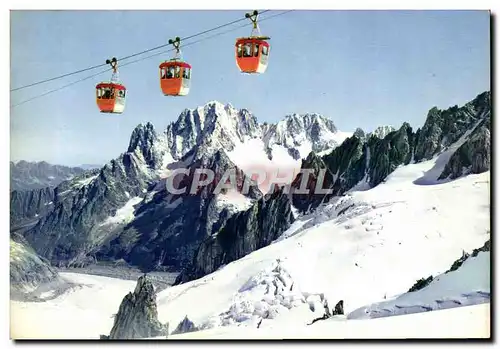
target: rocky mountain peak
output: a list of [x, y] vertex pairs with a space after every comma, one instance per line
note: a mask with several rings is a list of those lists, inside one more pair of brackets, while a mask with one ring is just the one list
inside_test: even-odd
[[390, 133], [396, 131], [396, 130], [397, 129], [392, 126], [388, 125], [384, 126], [381, 126], [377, 127], [374, 131], [368, 134], [368, 137], [372, 136], [371, 135], [375, 136], [380, 139], [382, 139]]
[[433, 155], [441, 151], [457, 141], [463, 136], [466, 131], [471, 129], [479, 122], [486, 117], [490, 110], [491, 96], [489, 91], [480, 94], [473, 100], [460, 107], [456, 105], [445, 110], [441, 110], [436, 107], [431, 108], [428, 113], [425, 123], [418, 133], [418, 144], [415, 153], [415, 160], [418, 161], [425, 159], [431, 159]]
[[319, 152], [339, 145], [346, 137], [340, 135], [332, 120], [322, 115], [315, 113], [307, 113], [305, 114], [292, 114], [287, 116], [276, 124], [267, 125], [262, 128], [265, 132], [263, 137], [264, 141], [269, 148], [276, 144], [288, 148], [290, 155], [295, 159], [304, 158], [312, 151]]
[[358, 127], [354, 132], [353, 135], [357, 137], [357, 138], [364, 139], [366, 136], [366, 134], [364, 130]]
[[130, 138], [129, 146], [127, 152], [130, 153], [135, 153], [142, 156], [147, 164], [153, 167], [158, 160], [157, 155], [154, 151], [154, 145], [158, 140], [158, 136], [152, 123], [148, 122], [144, 124], [139, 124], [133, 131]]
[[182, 112], [177, 121], [169, 125], [166, 132], [170, 149], [174, 159], [180, 159], [188, 153], [193, 152], [194, 158], [197, 159], [203, 154], [213, 154], [218, 149], [232, 150], [237, 144], [242, 142], [248, 137], [253, 138], [261, 135], [261, 131], [256, 118], [248, 110], [244, 109], [239, 110], [228, 104], [225, 105], [216, 101], [211, 101], [204, 105], [195, 109], [186, 109]]
[[147, 275], [143, 275], [138, 280], [135, 290], [126, 295], [121, 303], [108, 339], [131, 339], [148, 338], [168, 335], [168, 330], [166, 326], [161, 324], [158, 320], [158, 314], [156, 300], [156, 293], [152, 282]]

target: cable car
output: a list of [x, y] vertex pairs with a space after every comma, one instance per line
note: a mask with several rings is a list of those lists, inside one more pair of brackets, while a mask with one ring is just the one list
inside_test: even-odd
[[102, 82], [96, 85], [96, 103], [101, 113], [111, 113], [120, 114], [124, 111], [126, 96], [126, 89], [124, 85], [119, 83], [117, 67], [117, 59], [113, 58], [112, 60], [106, 60], [106, 63], [111, 65], [113, 72], [110, 82]]
[[186, 62], [182, 61], [180, 49], [180, 38], [178, 37], [174, 40], [170, 39], [169, 43], [173, 45], [176, 50], [176, 52], [173, 58], [160, 64], [159, 66], [160, 78], [160, 86], [162, 91], [165, 96], [184, 96], [188, 94], [190, 89], [191, 73], [191, 65]]
[[270, 40], [270, 37], [260, 35], [260, 30], [257, 23], [258, 11], [254, 11], [253, 14], [247, 13], [246, 12], [245, 17], [250, 19], [254, 25], [250, 36], [246, 37], [238, 38], [235, 45], [236, 49], [236, 62], [239, 69], [242, 73], [251, 74], [261, 74], [266, 71], [268, 64], [270, 49], [270, 45], [266, 40]]

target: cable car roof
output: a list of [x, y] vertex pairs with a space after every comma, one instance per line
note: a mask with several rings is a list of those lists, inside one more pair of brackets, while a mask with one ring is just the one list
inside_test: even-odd
[[191, 65], [185, 62], [181, 61], [173, 60], [169, 60], [171, 61], [166, 61], [160, 64], [159, 67], [160, 68], [173, 66], [177, 66], [187, 68], [192, 68]]
[[126, 90], [125, 86], [120, 84], [107, 82], [102, 82], [98, 84], [97, 83], [96, 88], [114, 88], [120, 90]]
[[237, 38], [236, 43], [236, 45], [241, 43], [252, 42], [250, 43], [258, 42], [266, 46], [271, 46], [264, 40], [270, 40], [270, 37], [264, 36], [255, 36], [253, 37], [243, 37]]

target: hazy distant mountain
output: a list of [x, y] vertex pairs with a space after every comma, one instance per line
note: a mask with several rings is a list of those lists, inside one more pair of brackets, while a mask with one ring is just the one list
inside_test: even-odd
[[76, 166], [85, 170], [95, 169], [103, 167], [103, 164], [82, 164], [78, 166]]
[[65, 180], [71, 179], [75, 176], [83, 173], [86, 169], [79, 167], [72, 167], [50, 164], [44, 161], [38, 162], [30, 162], [22, 160], [16, 163], [10, 161], [11, 179], [11, 191], [18, 190], [28, 190], [39, 189], [47, 187], [55, 187]]

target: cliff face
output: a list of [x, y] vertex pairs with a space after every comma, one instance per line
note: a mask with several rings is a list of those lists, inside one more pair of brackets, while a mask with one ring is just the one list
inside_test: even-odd
[[28, 191], [21, 191], [15, 190], [10, 193], [10, 220], [12, 225], [18, 225], [30, 220], [36, 219], [50, 211], [53, 207], [54, 201], [54, 192], [53, 188], [45, 187], [47, 188], [36, 189]]
[[[409, 124], [404, 123], [399, 130], [388, 133], [383, 139], [374, 134], [367, 139], [363, 134], [359, 133], [347, 139], [330, 153], [320, 157], [312, 153], [302, 163], [301, 170], [313, 170], [309, 177], [309, 182], [306, 186], [308, 194], [300, 194], [304, 175], [299, 174], [292, 184], [293, 204], [302, 212], [314, 209], [320, 204], [333, 196], [339, 196], [358, 185], [372, 187], [378, 185], [393, 171], [400, 165], [409, 163], [412, 157], [415, 137]], [[331, 194], [318, 194], [317, 189], [331, 189]], [[321, 170], [324, 174], [320, 175]]]
[[204, 240], [199, 247], [191, 264], [177, 277], [176, 284], [201, 277], [216, 270], [221, 266], [236, 260], [256, 250], [268, 245], [282, 234], [294, 221], [290, 202], [287, 195], [280, 189], [255, 203], [249, 210], [233, 215], [218, 232]]
[[450, 159], [439, 179], [449, 178], [454, 179], [466, 174], [473, 173], [481, 173], [489, 170], [491, 162], [491, 134], [490, 130], [491, 126], [490, 117], [488, 113], [488, 117], [481, 121], [473, 131], [468, 138], [455, 152]]

